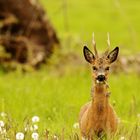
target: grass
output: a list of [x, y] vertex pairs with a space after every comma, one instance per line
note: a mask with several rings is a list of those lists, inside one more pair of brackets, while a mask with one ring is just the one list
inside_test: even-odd
[[[39, 116], [41, 120], [39, 124], [39, 132], [43, 132], [45, 129], [49, 129], [53, 133], [60, 134], [64, 128], [66, 137], [73, 132], [78, 132], [73, 128], [73, 124], [78, 121], [78, 114], [81, 106], [90, 100], [91, 80], [90, 76], [89, 71], [83, 68], [84, 69], [78, 69], [72, 72], [65, 74], [65, 76], [61, 76], [51, 73], [42, 70], [42, 72], [35, 72], [31, 74], [27, 74], [23, 75], [19, 73], [11, 73], [7, 75], [1, 75], [0, 82], [0, 89], [1, 97], [0, 101], [1, 105], [0, 107], [0, 111], [4, 112], [8, 112], [16, 125], [17, 130], [23, 130], [23, 124], [24, 124], [23, 120], [26, 118], [30, 118], [35, 115]], [[111, 75], [109, 83], [111, 88], [111, 102], [115, 105], [115, 109], [119, 117], [121, 118], [123, 126], [127, 127], [122, 131], [120, 135], [127, 137], [126, 133], [130, 134], [133, 129], [139, 118], [137, 117], [139, 113], [140, 107], [140, 98], [138, 98], [139, 94], [140, 87], [136, 85], [140, 84], [140, 79], [135, 75], [128, 75], [120, 74], [119, 76]]]
[[[14, 139], [15, 133], [19, 131], [24, 131], [24, 125], [30, 123], [32, 116], [36, 115], [40, 117], [39, 128], [39, 134], [43, 135], [46, 129], [50, 130], [51, 134], [61, 135], [64, 130], [65, 139], [75, 139], [68, 137], [75, 133], [79, 133], [79, 129], [72, 127], [78, 120], [79, 111], [81, 106], [90, 100], [91, 82], [92, 84], [89, 68], [84, 66], [85, 61], [83, 60], [82, 51], [83, 44], [87, 44], [90, 45], [92, 32], [94, 31], [99, 50], [105, 49], [106, 43], [106, 32], [110, 31], [111, 37], [111, 41], [112, 47], [116, 45], [120, 45], [121, 54], [127, 53], [130, 54], [138, 52], [140, 43], [139, 39], [140, 35], [139, 25], [140, 1], [134, 0], [135, 1], [121, 0], [123, 1], [115, 0], [108, 0], [104, 1], [98, 0], [67, 0], [67, 14], [66, 16], [64, 12], [66, 9], [63, 8], [64, 0], [40, 0], [43, 5], [47, 10], [48, 15], [57, 31], [61, 41], [62, 46], [61, 51], [61, 57], [65, 60], [61, 60], [55, 53], [53, 58], [50, 61], [51, 65], [42, 69], [41, 71], [28, 73], [23, 74], [19, 71], [6, 74], [0, 73], [0, 112], [6, 112], [10, 118], [3, 120], [7, 123], [6, 127], [13, 131], [8, 133], [13, 136], [12, 139]], [[126, 74], [122, 72], [118, 74], [110, 74], [109, 82], [111, 93], [111, 103], [113, 104], [118, 115], [121, 120], [121, 124], [117, 135], [114, 139], [119, 139], [124, 136], [126, 139], [139, 140], [140, 134], [140, 100], [139, 96], [140, 86], [139, 87], [140, 79], [138, 74]], [[72, 55], [74, 54], [79, 55], [81, 60], [80, 62], [76, 60], [75, 61], [68, 58], [68, 55]], [[58, 65], [53, 65], [54, 61]], [[1, 121], [4, 118], [0, 117]], [[79, 63], [83, 61], [83, 63]]]

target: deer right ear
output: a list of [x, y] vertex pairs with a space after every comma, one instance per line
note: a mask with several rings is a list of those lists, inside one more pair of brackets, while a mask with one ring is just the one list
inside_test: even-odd
[[119, 51], [119, 47], [116, 47], [115, 49], [111, 51], [107, 57], [109, 59], [110, 63], [113, 63], [117, 58]]
[[84, 56], [87, 62], [92, 63], [95, 61], [95, 57], [93, 53], [86, 47], [88, 46], [84, 46], [83, 50]]

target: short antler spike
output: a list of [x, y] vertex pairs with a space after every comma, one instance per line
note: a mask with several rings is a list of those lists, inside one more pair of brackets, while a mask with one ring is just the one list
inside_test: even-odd
[[107, 36], [107, 42], [109, 49], [110, 47], [110, 36], [108, 31]]
[[94, 32], [93, 31], [92, 38], [92, 43], [94, 48], [95, 56], [98, 57], [98, 53], [96, 48], [96, 44], [94, 36]]
[[108, 31], [107, 36], [107, 45], [108, 45], [107, 49], [104, 54], [107, 55], [108, 55], [109, 50], [110, 46], [110, 36]]

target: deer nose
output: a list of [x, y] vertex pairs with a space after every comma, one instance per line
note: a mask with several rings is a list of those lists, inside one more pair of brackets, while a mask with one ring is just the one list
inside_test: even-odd
[[104, 81], [105, 80], [105, 76], [103, 75], [99, 75], [97, 78], [98, 81]]

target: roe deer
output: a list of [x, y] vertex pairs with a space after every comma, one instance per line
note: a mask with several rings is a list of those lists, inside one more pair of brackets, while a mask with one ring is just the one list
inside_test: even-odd
[[[100, 137], [104, 134], [110, 134], [114, 133], [117, 129], [118, 118], [117, 117], [115, 112], [109, 102], [109, 88], [107, 84], [107, 81], [109, 72], [110, 64], [114, 62], [117, 58], [119, 50], [119, 47], [117, 47], [109, 53], [109, 49], [101, 56], [99, 56], [97, 51], [96, 48], [96, 44], [94, 38], [94, 34], [93, 36], [93, 43], [95, 54], [94, 54], [85, 46], [84, 45], [83, 51], [86, 61], [90, 63], [92, 67], [93, 87], [92, 100], [81, 108], [79, 119], [79, 124], [82, 137], [89, 139], [87, 140], [92, 140], [94, 136]], [[109, 33], [107, 42], [108, 46], [110, 46]]]

